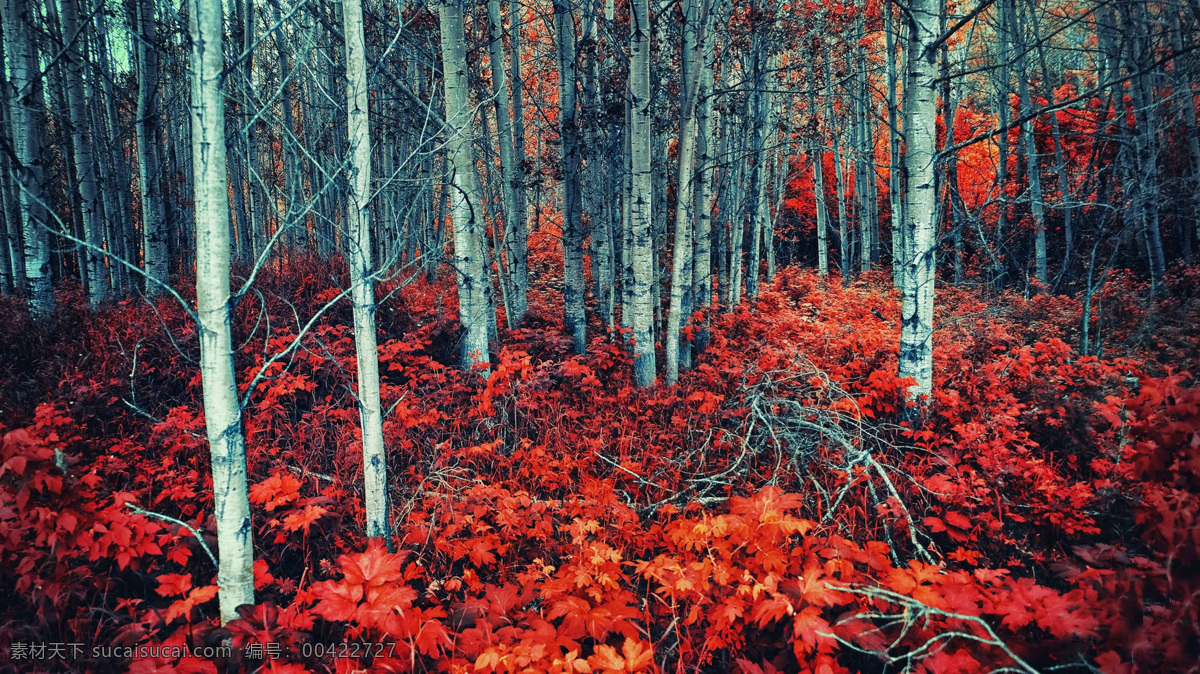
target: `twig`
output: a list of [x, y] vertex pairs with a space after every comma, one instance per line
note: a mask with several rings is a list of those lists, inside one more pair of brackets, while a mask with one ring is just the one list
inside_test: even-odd
[[204, 551], [219, 571], [220, 565], [217, 559], [203, 538], [200, 532], [187, 523], [175, 518], [159, 513], [143, 509], [132, 503], [126, 502], [126, 507], [138, 514], [162, 520], [176, 524], [188, 530], [196, 539]]
[[1018, 666], [997, 671], [1018, 671], [1027, 674], [1039, 674], [1038, 670], [1017, 655], [996, 633], [987, 621], [980, 617], [948, 611], [930, 606], [908, 596], [884, 589], [864, 586], [843, 586], [826, 582], [825, 586], [830, 590], [876, 599], [880, 599], [902, 606], [905, 611], [901, 614], [860, 613], [841, 619], [838, 624], [843, 624], [851, 620], [867, 618], [901, 619], [906, 627], [932, 615], [976, 625], [986, 633], [986, 637], [963, 631], [954, 631], [936, 635], [917, 648], [902, 655], [892, 656], [885, 652], [865, 650], [830, 632], [820, 632], [821, 636], [834, 639], [850, 648], [882, 658], [890, 664], [904, 660], [918, 659], [934, 654], [933, 648], [940, 642], [955, 638], [963, 638], [998, 648]]

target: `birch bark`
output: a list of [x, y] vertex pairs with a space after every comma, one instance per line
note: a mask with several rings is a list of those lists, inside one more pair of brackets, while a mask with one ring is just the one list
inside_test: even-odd
[[910, 4], [909, 31], [909, 83], [905, 89], [904, 122], [906, 146], [905, 162], [908, 181], [905, 207], [904, 237], [907, 244], [901, 286], [902, 303], [899, 361], [899, 376], [915, 381], [907, 390], [907, 398], [913, 402], [932, 393], [933, 306], [935, 275], [935, 251], [934, 220], [936, 208], [935, 188], [937, 68], [938, 0], [916, 0]]
[[576, 37], [572, 7], [569, 0], [553, 0], [554, 16], [559, 64], [559, 92], [563, 178], [562, 246], [564, 259], [564, 321], [572, 340], [574, 354], [583, 354], [586, 347], [586, 318], [582, 210], [580, 188], [581, 165], [577, 105]]
[[[158, 104], [159, 68], [157, 22], [154, 13], [154, 0], [138, 0], [137, 13], [139, 34], [135, 39], [139, 74], [138, 87], [136, 135], [137, 140], [140, 200], [143, 231], [143, 269], [148, 276], [163, 283], [168, 280], [168, 234], [162, 193], [160, 159], [161, 133]], [[147, 295], [155, 296], [164, 292], [161, 284], [146, 282], [145, 287]]]
[[630, 297], [632, 311], [630, 319], [634, 342], [634, 383], [641, 388], [653, 386], [656, 378], [656, 361], [653, 333], [653, 301], [651, 290], [653, 285], [652, 198], [650, 143], [651, 138], [650, 81], [650, 21], [648, 0], [633, 0], [631, 4], [630, 77], [631, 114], [630, 125], [631, 168], [630, 173], [630, 263], [633, 281]]
[[253, 546], [247, 484], [245, 446], [233, 366], [230, 279], [230, 237], [225, 135], [225, 98], [222, 90], [223, 52], [223, 10], [221, 0], [192, 0], [189, 19], [191, 36], [191, 125], [193, 168], [196, 203], [197, 310], [201, 345], [201, 370], [205, 418], [211, 457], [219, 560], [218, 577], [221, 624], [237, 618], [237, 606], [254, 603]]
[[390, 539], [390, 529], [387, 493], [387, 465], [383, 437], [375, 311], [371, 229], [371, 139], [369, 119], [369, 98], [362, 8], [360, 0], [342, 0], [346, 49], [347, 97], [347, 134], [350, 157], [348, 207], [347, 212], [351, 291], [357, 362], [358, 399], [362, 439], [366, 533], [368, 537]]
[[517, 260], [525, 261], [525, 257], [514, 249], [519, 240], [518, 229], [524, 229], [524, 212], [517, 206], [518, 172], [513, 145], [513, 124], [509, 90], [503, 47], [504, 32], [500, 12], [499, 0], [488, 0], [487, 7], [490, 30], [490, 64], [497, 124], [498, 147], [501, 166], [504, 235], [502, 241], [503, 254], [508, 274], [502, 277], [501, 282], [507, 284], [509, 324], [515, 327], [521, 323], [527, 308], [527, 294], [526, 281], [517, 282]]
[[82, 255], [86, 256], [87, 285], [89, 304], [94, 308], [108, 299], [109, 289], [106, 261], [100, 252], [104, 243], [101, 207], [96, 182], [96, 169], [92, 149], [92, 134], [90, 129], [84, 73], [84, 55], [81, 48], [83, 42], [77, 0], [63, 0], [61, 14], [64, 36], [68, 46], [65, 55], [67, 59], [67, 92], [77, 178], [77, 189], [80, 202], [84, 240], [88, 244]]
[[462, 363], [465, 368], [481, 367], [481, 374], [486, 376], [490, 363], [488, 344], [489, 325], [491, 321], [485, 258], [480, 242], [484, 225], [482, 207], [483, 197], [475, 162], [473, 144], [474, 112], [469, 102], [469, 85], [466, 70], [465, 43], [462, 0], [448, 0], [440, 6], [441, 46], [443, 62], [447, 150], [452, 170], [450, 194], [454, 237], [454, 263], [458, 285], [460, 321], [465, 331], [462, 341]]
[[690, 295], [692, 282], [690, 265], [692, 252], [691, 230], [696, 171], [695, 167], [697, 136], [695, 115], [702, 54], [702, 21], [709, 8], [707, 0], [701, 7], [700, 0], [683, 0], [683, 39], [681, 57], [681, 86], [675, 221], [675, 237], [672, 256], [671, 285], [665, 341], [665, 383], [670, 387], [677, 383], [680, 363], [680, 331], [686, 309], [684, 299], [686, 294]]
[[36, 13], [37, 4], [19, 0], [7, 0], [3, 20], [4, 38], [9, 57], [9, 89], [6, 93], [10, 112], [15, 159], [13, 185], [17, 192], [24, 245], [25, 277], [30, 292], [29, 307], [35, 320], [46, 320], [54, 313], [55, 299], [52, 283], [50, 238], [44, 202], [44, 163], [47, 155], [43, 132], [47, 123], [41, 85], [38, 51], [30, 33], [40, 20]]

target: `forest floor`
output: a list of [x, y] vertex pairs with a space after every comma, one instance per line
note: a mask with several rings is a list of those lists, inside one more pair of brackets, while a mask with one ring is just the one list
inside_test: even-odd
[[[63, 290], [54, 327], [35, 326], [13, 298], [0, 299], [0, 636], [12, 671], [227, 672], [474, 671], [597, 672], [674, 671], [749, 672], [1194, 671], [1200, 651], [1200, 388], [1200, 267], [1173, 269], [1168, 297], [1153, 302], [1133, 275], [1113, 274], [1098, 302], [1101, 357], [1079, 355], [1081, 305], [1079, 299], [939, 286], [933, 398], [925, 415], [904, 424], [896, 362], [900, 307], [884, 273], [849, 285], [785, 268], [755, 302], [712, 319], [709, 342], [675, 388], [633, 389], [630, 356], [595, 323], [587, 354], [573, 357], [561, 323], [561, 297], [547, 287], [535, 293], [523, 328], [501, 332], [488, 379], [456, 369], [458, 329], [452, 281], [382, 286], [378, 316], [395, 551], [362, 537], [361, 453], [353, 394], [354, 348], [347, 303], [338, 302], [301, 330], [337, 293], [325, 262], [300, 260], [286, 276], [267, 275], [234, 311], [236, 362], [244, 405], [259, 603], [222, 628], [216, 618], [211, 487], [201, 405], [196, 328], [175, 300], [131, 300], [91, 316], [78, 292]], [[233, 646], [213, 659], [133, 646]]]

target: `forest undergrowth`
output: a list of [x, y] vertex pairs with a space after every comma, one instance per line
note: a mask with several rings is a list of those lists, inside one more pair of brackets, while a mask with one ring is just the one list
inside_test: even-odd
[[[444, 671], [479, 672], [747, 672], [1195, 671], [1200, 653], [1200, 392], [1191, 373], [1198, 371], [1199, 267], [1173, 269], [1168, 298], [1150, 305], [1146, 286], [1132, 275], [1114, 274], [1098, 303], [1103, 358], [1077, 355], [1081, 305], [1075, 298], [939, 287], [933, 399], [924, 418], [905, 420], [896, 364], [900, 305], [883, 274], [867, 275], [847, 288], [806, 271], [784, 268], [754, 304], [712, 318], [709, 333], [694, 332], [695, 362], [674, 388], [634, 389], [628, 352], [595, 323], [586, 356], [573, 356], [562, 325], [561, 297], [552, 287], [535, 291], [522, 328], [500, 332], [487, 378], [457, 369], [456, 295], [450, 281], [381, 284], [377, 317], [394, 549], [364, 541], [358, 413], [352, 391], [355, 351], [346, 302], [322, 309], [340, 293], [325, 261], [299, 259], [281, 276], [268, 271], [236, 308], [234, 345], [249, 463], [258, 603], [223, 628], [217, 620], [211, 485], [194, 327], [178, 303], [129, 300], [91, 316], [81, 293], [64, 290], [53, 326], [34, 324], [13, 297], [0, 298], [0, 567], [0, 647], [49, 642], [88, 644], [82, 657], [6, 664], [15, 671], [260, 672]], [[120, 648], [232, 644], [229, 658], [172, 658]], [[131, 657], [91, 657], [91, 644], [110, 646]]]

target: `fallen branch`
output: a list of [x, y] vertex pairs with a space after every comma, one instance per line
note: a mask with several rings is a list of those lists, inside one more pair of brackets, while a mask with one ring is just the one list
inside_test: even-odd
[[[878, 657], [890, 664], [924, 658], [937, 652], [941, 643], [956, 638], [964, 639], [995, 647], [1002, 651], [1017, 667], [993, 671], [1016, 671], [1028, 674], [1039, 674], [1038, 670], [1020, 657], [998, 636], [989, 623], [980, 617], [935, 608], [908, 596], [885, 589], [865, 586], [843, 586], [826, 582], [825, 586], [832, 590], [884, 601], [900, 606], [903, 610], [898, 613], [860, 613], [840, 619], [838, 625], [860, 619], [885, 620], [904, 625], [901, 634], [885, 651], [864, 649], [830, 632], [817, 632], [823, 637], [835, 639], [841, 644], [856, 651]], [[916, 648], [900, 655], [890, 655], [888, 651], [894, 650], [912, 625], [928, 620], [931, 615], [977, 626], [983, 631], [984, 635], [958, 630], [935, 635]]]

